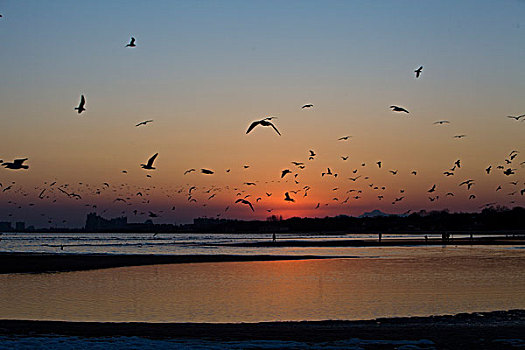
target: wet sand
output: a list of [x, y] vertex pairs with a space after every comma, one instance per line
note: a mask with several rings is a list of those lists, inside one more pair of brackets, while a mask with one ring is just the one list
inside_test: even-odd
[[0, 335], [19, 336], [56, 336], [105, 337], [132, 336], [156, 339], [193, 338], [219, 341], [246, 340], [272, 340], [295, 341], [314, 343], [351, 339], [355, 338], [373, 340], [431, 340], [437, 348], [461, 349], [470, 348], [506, 348], [504, 344], [509, 341], [525, 343], [525, 310], [511, 310], [444, 316], [392, 318], [361, 321], [274, 322], [229, 324], [191, 323], [114, 323], [0, 320]]
[[307, 255], [303, 256], [267, 255], [170, 255], [136, 254], [66, 254], [44, 253], [0, 253], [0, 273], [33, 273], [77, 271], [121, 267], [166, 264], [215, 262], [271, 261], [316, 259], [337, 258], [333, 257], [311, 256]]

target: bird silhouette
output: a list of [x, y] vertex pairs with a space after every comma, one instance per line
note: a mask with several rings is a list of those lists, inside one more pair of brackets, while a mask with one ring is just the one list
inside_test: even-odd
[[239, 203], [239, 202], [243, 204], [247, 205], [252, 209], [250, 210], [255, 211], [252, 204], [248, 201], [244, 199], [240, 198], [235, 201], [235, 203]]
[[312, 108], [313, 106], [313, 104], [306, 104], [302, 106], [302, 109], [308, 108]]
[[133, 37], [131, 37], [130, 42], [124, 47], [136, 47], [135, 40], [135, 38]]
[[201, 169], [201, 173], [204, 174], [214, 174], [214, 171], [207, 169]]
[[3, 162], [1, 165], [8, 169], [16, 170], [21, 169], [27, 169], [30, 167], [27, 165], [22, 164], [29, 158], [24, 158], [22, 159], [16, 159], [12, 161], [14, 162]]
[[409, 111], [402, 107], [397, 106], [393, 105], [389, 107], [393, 110], [392, 111], [398, 112], [402, 112], [409, 113]]
[[458, 135], [453, 136], [453, 138], [460, 139], [465, 137], [468, 135], [462, 134]]
[[192, 172], [196, 171], [196, 169], [192, 169], [194, 168], [190, 169], [189, 169], [185, 171], [183, 175], [185, 175]]
[[515, 119], [517, 121], [521, 119], [521, 118], [525, 118], [525, 114], [521, 114], [523, 115], [515, 116], [506, 116], [509, 118]]
[[446, 124], [450, 124], [450, 121], [446, 120], [439, 120], [441, 121], [437, 121], [432, 124], [437, 124], [441, 125]]
[[146, 120], [144, 121], [143, 121], [135, 125], [137, 127], [143, 125], [145, 125], [149, 123], [153, 122], [153, 120]]
[[77, 110], [78, 114], [79, 114], [86, 110], [84, 107], [86, 102], [85, 99], [84, 95], [81, 95], [81, 99], [79, 104], [78, 107], [75, 107], [74, 110]]
[[280, 133], [273, 123], [268, 120], [270, 120], [275, 117], [268, 117], [261, 120], [256, 121], [252, 122], [248, 129], [247, 128], [246, 134], [247, 134], [257, 126], [259, 125], [264, 126], [270, 126], [276, 131], [278, 135], [282, 135]]
[[485, 169], [485, 170], [487, 174], [490, 174], [490, 172], [492, 168], [492, 166], [490, 166]]
[[413, 72], [415, 72], [415, 77], [418, 78], [419, 78], [422, 72], [423, 68], [423, 66], [421, 66]]
[[339, 141], [343, 140], [347, 140], [351, 137], [353, 136], [343, 136], [345, 137], [341, 137], [337, 140], [341, 140]]
[[286, 191], [284, 200], [287, 201], [291, 202], [295, 202], [295, 199], [291, 198], [288, 192], [287, 193]]
[[148, 160], [147, 164], [141, 164], [140, 166], [144, 169], [149, 170], [153, 170], [157, 168], [153, 167], [153, 163], [158, 155], [158, 153], [156, 153]]
[[281, 178], [284, 178], [285, 175], [292, 173], [289, 169], [284, 169], [283, 171], [282, 169]]
[[436, 189], [436, 184], [434, 184], [427, 192], [431, 193], [435, 191]]

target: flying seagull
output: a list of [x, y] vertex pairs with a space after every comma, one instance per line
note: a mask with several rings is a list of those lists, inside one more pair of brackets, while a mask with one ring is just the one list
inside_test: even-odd
[[302, 106], [302, 109], [307, 108], [312, 108], [313, 106], [313, 104], [306, 104]]
[[506, 116], [509, 118], [515, 119], [517, 121], [520, 119], [525, 117], [525, 114], [517, 116]]
[[337, 140], [339, 141], [344, 140], [345, 141], [349, 139], [349, 138], [353, 136], [343, 136], [345, 137], [341, 137]]
[[418, 78], [419, 78], [422, 72], [423, 66], [421, 66], [413, 72], [415, 72], [415, 77]]
[[446, 120], [439, 120], [441, 121], [437, 121], [432, 124], [437, 124], [441, 125], [446, 124], [450, 124], [450, 121]]
[[137, 127], [143, 125], [145, 125], [151, 122], [153, 122], [153, 120], [145, 120], [147, 121], [143, 121], [135, 125]]
[[85, 103], [85, 99], [84, 95], [81, 95], [81, 99], [79, 104], [78, 107], [73, 108], [78, 111], [78, 115], [79, 114], [86, 110], [84, 107]]
[[295, 199], [291, 198], [288, 192], [287, 193], [286, 191], [284, 200], [286, 201], [295, 202]]
[[214, 174], [214, 171], [207, 169], [203, 169], [205, 168], [201, 169], [201, 173], [204, 174]]
[[131, 36], [130, 43], [127, 44], [126, 47], [136, 47], [135, 40], [135, 39], [136, 38], [132, 37]]
[[144, 169], [149, 170], [153, 170], [157, 168], [153, 167], [153, 163], [158, 155], [158, 153], [156, 153], [148, 160], [147, 164], [141, 164], [141, 167]]
[[254, 211], [253, 205], [248, 201], [244, 199], [240, 198], [235, 201], [235, 203], [239, 203], [239, 202], [243, 204], [247, 205], [252, 209], [250, 210]]
[[393, 110], [392, 111], [398, 112], [402, 112], [409, 113], [409, 111], [402, 107], [397, 106], [393, 105], [389, 107]]
[[274, 117], [269, 117], [261, 120], [252, 122], [248, 129], [247, 128], [246, 134], [247, 134], [257, 126], [259, 125], [264, 126], [270, 126], [276, 131], [278, 135], [282, 135], [280, 133], [274, 125], [274, 124], [269, 121], [270, 120]]
[[12, 161], [14, 162], [3, 162], [1, 165], [8, 169], [14, 169], [12, 170], [23, 169], [28, 169], [29, 166], [27, 165], [23, 165], [23, 163], [29, 158], [25, 158], [21, 159], [16, 159]]

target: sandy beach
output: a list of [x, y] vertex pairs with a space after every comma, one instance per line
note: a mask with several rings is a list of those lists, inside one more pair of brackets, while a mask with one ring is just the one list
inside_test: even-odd
[[[363, 321], [278, 322], [228, 324], [190, 323], [113, 323], [0, 320], [0, 335], [13, 337], [58, 336], [102, 337], [140, 337], [156, 339], [181, 338], [220, 341], [233, 341], [275, 340], [307, 342], [311, 344], [352, 339], [371, 340], [424, 340], [434, 348], [460, 349], [473, 348], [493, 349], [510, 348], [511, 344], [525, 344], [525, 309], [426, 317], [383, 318]], [[386, 348], [372, 343], [367, 349]]]

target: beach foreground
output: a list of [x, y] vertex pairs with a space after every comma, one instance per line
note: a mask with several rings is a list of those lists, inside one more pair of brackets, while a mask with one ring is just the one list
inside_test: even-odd
[[[471, 348], [484, 349], [488, 348], [501, 349], [525, 346], [525, 310], [500, 311], [425, 317], [383, 318], [364, 321], [275, 322], [228, 324], [190, 323], [116, 323], [0, 320], [0, 338], [12, 341], [29, 337], [80, 337], [87, 341], [94, 337], [110, 337], [115, 340], [124, 337], [138, 337], [148, 339], [177, 339], [187, 341], [196, 340], [214, 342], [247, 342], [270, 341], [298, 342], [315, 348], [331, 344], [330, 348], [346, 348], [351, 343], [366, 349], [379, 349], [390, 348], [395, 344], [417, 344], [417, 348], [439, 348], [460, 349]], [[270, 343], [269, 348], [283, 347], [283, 343]]]

